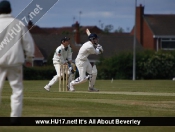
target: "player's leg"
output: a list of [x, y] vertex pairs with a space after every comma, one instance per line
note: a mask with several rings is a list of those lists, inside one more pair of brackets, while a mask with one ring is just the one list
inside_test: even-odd
[[74, 73], [72, 73], [72, 80], [76, 79], [75, 78], [76, 72], [76, 67], [74, 63], [71, 63], [71, 65], [74, 71]]
[[72, 70], [68, 70], [68, 89], [70, 89], [70, 84], [74, 79], [75, 81], [76, 68], [76, 67], [74, 63], [71, 63], [71, 66], [73, 70], [73, 73]]
[[70, 91], [74, 91], [74, 87], [72, 86], [76, 85], [86, 82], [88, 79], [88, 77], [86, 77], [86, 71], [88, 63], [89, 62], [85, 61], [76, 60], [76, 65], [79, 72], [79, 77], [74, 80], [70, 83]]
[[1, 68], [0, 66], [0, 104], [1, 102], [1, 94], [3, 86], [7, 72], [6, 68]]
[[9, 116], [14, 117], [21, 117], [22, 112], [23, 98], [23, 71], [22, 66], [18, 66], [16, 67], [8, 68], [8, 72], [7, 75], [10, 85], [12, 89], [11, 102], [11, 115]]
[[73, 80], [74, 73], [71, 73], [69, 70], [68, 72], [68, 79], [67, 86], [69, 91], [70, 87], [70, 84]]
[[60, 75], [60, 64], [54, 64], [55, 69], [57, 73], [58, 74], [54, 76], [44, 88], [48, 91], [50, 91], [51, 86], [55, 84], [58, 80]]
[[[100, 91], [98, 89], [94, 88], [94, 86], [97, 74], [97, 70], [96, 67], [91, 68], [93, 67], [92, 66], [88, 60], [87, 71], [88, 75], [89, 73], [89, 86], [88, 90], [91, 92], [92, 91], [93, 93], [93, 91], [95, 92]], [[94, 68], [94, 69], [93, 70], [93, 68]]]
[[92, 70], [92, 78], [90, 82], [89, 80], [89, 87], [93, 87], [93, 89], [96, 81], [97, 74], [97, 70], [96, 65], [93, 65]]

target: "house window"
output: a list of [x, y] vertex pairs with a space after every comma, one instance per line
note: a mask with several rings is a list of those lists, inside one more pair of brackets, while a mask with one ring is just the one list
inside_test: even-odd
[[172, 38], [169, 39], [165, 38], [167, 39], [163, 38], [165, 39], [161, 39], [161, 48], [164, 50], [175, 50], [175, 39], [170, 39]]

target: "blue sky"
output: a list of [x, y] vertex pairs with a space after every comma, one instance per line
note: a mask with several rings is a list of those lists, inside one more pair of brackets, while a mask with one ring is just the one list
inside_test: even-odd
[[[101, 24], [103, 24], [103, 27], [110, 24], [114, 26], [114, 29], [118, 29], [116, 28], [121, 27], [126, 31], [130, 31], [134, 25], [134, 19], [135, 7], [134, 9], [135, 4], [135, 0], [59, 0], [37, 23], [38, 26], [43, 27], [60, 27], [71, 26], [75, 21], [79, 21], [81, 26], [92, 26], [97, 25], [95, 26], [101, 27]], [[141, 4], [145, 7], [145, 11], [144, 9], [145, 14], [175, 14], [175, 0], [137, 0], [137, 5]], [[13, 13], [12, 11], [13, 16], [17, 16], [32, 0], [8, 0], [11, 2]], [[82, 12], [80, 15], [80, 11]]]

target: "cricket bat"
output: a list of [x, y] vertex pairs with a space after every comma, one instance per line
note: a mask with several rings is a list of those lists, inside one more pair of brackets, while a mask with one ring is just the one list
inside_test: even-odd
[[89, 36], [91, 34], [89, 30], [90, 29], [86, 29], [86, 34]]

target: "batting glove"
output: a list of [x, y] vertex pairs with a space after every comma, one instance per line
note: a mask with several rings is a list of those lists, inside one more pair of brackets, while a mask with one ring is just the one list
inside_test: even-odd
[[74, 71], [72, 67], [69, 67], [69, 71], [73, 74], [74, 74]]
[[97, 46], [97, 50], [98, 48], [100, 52], [103, 53], [103, 49], [101, 45], [99, 43]]

